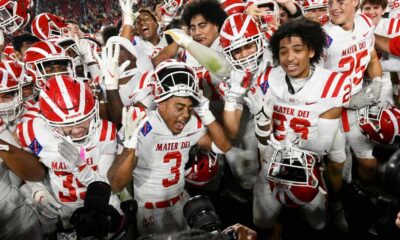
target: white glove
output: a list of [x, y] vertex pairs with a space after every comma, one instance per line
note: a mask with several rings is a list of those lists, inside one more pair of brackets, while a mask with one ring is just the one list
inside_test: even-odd
[[190, 36], [188, 36], [186, 32], [180, 29], [170, 29], [166, 31], [163, 33], [170, 35], [177, 44], [182, 47], [186, 49], [193, 40], [192, 39]]
[[205, 125], [208, 125], [214, 121], [215, 121], [215, 118], [211, 111], [209, 109], [209, 99], [205, 97], [204, 96], [201, 90], [199, 93], [199, 95], [200, 101], [198, 105], [198, 106], [195, 107], [194, 110], [200, 118]]
[[285, 143], [283, 140], [282, 142], [277, 140], [274, 136], [274, 134], [272, 134], [271, 133], [269, 141], [268, 139], [267, 141], [268, 145], [271, 145], [274, 149], [278, 150], [281, 149], [285, 149], [286, 147]]
[[102, 58], [99, 57], [97, 52], [95, 52], [95, 57], [99, 64], [101, 69], [101, 73], [104, 83], [106, 90], [118, 90], [118, 84], [119, 76], [121, 76], [130, 63], [130, 60], [125, 61], [119, 68], [118, 61], [120, 49], [120, 45], [118, 43], [113, 50], [113, 45], [109, 45], [109, 46], [102, 49]]
[[228, 84], [222, 81], [219, 85], [219, 92], [225, 101], [224, 110], [229, 111], [234, 111], [237, 109], [242, 109], [242, 103], [244, 102], [243, 98], [245, 94], [246, 91], [247, 90], [239, 85], [234, 85], [230, 87], [229, 86]]
[[41, 213], [51, 218], [54, 218], [58, 216], [58, 209], [62, 208], [61, 207], [61, 204], [51, 195], [47, 189], [42, 189], [37, 191], [36, 191], [33, 196]]
[[128, 25], [133, 26], [135, 20], [137, 16], [133, 12], [132, 7], [137, 4], [137, 0], [119, 0], [119, 3], [121, 7], [123, 19], [123, 25]]
[[269, 104], [266, 99], [266, 97], [261, 91], [259, 87], [254, 88], [253, 86], [247, 94], [247, 97], [243, 97], [250, 111], [254, 116], [257, 124], [260, 126], [264, 126], [270, 123], [270, 121], [272, 114], [272, 110], [269, 106]]
[[125, 106], [123, 109], [122, 116], [122, 126], [121, 130], [123, 134], [123, 144], [125, 148], [137, 149], [138, 138], [138, 135], [140, 130], [148, 119], [144, 110], [139, 109], [141, 108], [133, 107], [126, 108]]
[[349, 104], [348, 108], [353, 109], [358, 109], [362, 108], [366, 106], [374, 105], [378, 100], [379, 99], [381, 90], [382, 84], [381, 80], [374, 80], [377, 78], [374, 78], [373, 82], [369, 85], [365, 87], [358, 93], [352, 96], [349, 102]]
[[79, 166], [85, 163], [83, 159], [81, 157], [79, 150], [74, 144], [67, 140], [64, 140], [64, 141], [58, 144], [58, 151], [64, 159], [66, 159], [70, 164], [75, 166]]
[[76, 35], [74, 39], [80, 55], [83, 60], [85, 64], [96, 62], [96, 61], [92, 52], [92, 50], [87, 39], [79, 39]]

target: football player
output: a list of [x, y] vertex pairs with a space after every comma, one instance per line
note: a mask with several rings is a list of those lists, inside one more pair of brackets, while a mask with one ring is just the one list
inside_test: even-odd
[[[98, 104], [88, 85], [69, 76], [65, 75], [54, 77], [47, 81], [40, 93], [39, 104], [41, 111], [41, 116], [18, 125], [16, 132], [22, 147], [34, 153], [48, 170], [47, 180], [42, 183], [29, 183], [32, 190], [32, 197], [36, 200], [42, 221], [56, 223], [59, 218], [66, 230], [71, 227], [69, 219], [74, 211], [83, 205], [87, 186], [94, 181], [103, 181], [108, 182], [106, 175], [109, 167], [113, 161], [116, 153], [116, 128], [112, 123], [105, 120], [101, 120], [98, 115]], [[120, 207], [117, 199], [112, 196], [111, 201], [116, 207]]]
[[[351, 86], [349, 78], [345, 75], [327, 70], [317, 65], [321, 58], [323, 52], [325, 35], [319, 23], [304, 18], [300, 18], [289, 22], [278, 29], [271, 38], [270, 45], [274, 60], [279, 63], [278, 67], [268, 69], [262, 76], [262, 80], [254, 91], [250, 91], [246, 100], [252, 112], [266, 111], [267, 115], [271, 116], [272, 126], [271, 140], [263, 158], [262, 168], [259, 174], [254, 190], [253, 214], [255, 223], [258, 227], [269, 228], [274, 226], [282, 206], [301, 207], [310, 226], [316, 229], [322, 229], [326, 226], [327, 216], [325, 207], [326, 197], [326, 192], [319, 167], [321, 158], [331, 146], [339, 126], [339, 120], [343, 106], [349, 102]], [[265, 128], [265, 133], [258, 138], [264, 143], [269, 134], [270, 129]], [[261, 95], [269, 95], [262, 99]], [[257, 95], [256, 91], [263, 92]]]
[[[357, 125], [356, 110], [365, 106], [375, 104], [386, 100], [381, 98], [380, 99], [382, 86], [382, 69], [376, 52], [374, 48], [374, 26], [372, 20], [363, 14], [355, 14], [359, 4], [359, 0], [328, 0], [328, 11], [331, 18], [331, 22], [323, 26], [327, 34], [326, 41], [326, 46], [324, 67], [331, 70], [344, 73], [350, 77], [352, 81], [352, 86], [351, 97], [348, 108], [342, 111], [342, 129], [338, 132], [332, 148], [329, 155], [329, 159], [327, 167], [328, 171], [328, 175], [332, 189], [331, 196], [333, 200], [332, 205], [332, 216], [333, 222], [337, 228], [342, 231], [347, 231], [348, 225], [344, 217], [343, 207], [340, 198], [340, 192], [342, 184], [342, 171], [345, 160], [346, 162], [345, 144], [347, 140], [358, 161], [357, 175], [363, 183], [370, 183], [374, 178], [377, 166], [377, 162], [372, 153], [372, 143], [361, 132]], [[366, 72], [372, 81], [371, 84], [363, 88], [363, 79]]]
[[110, 168], [108, 175], [113, 190], [118, 192], [131, 181], [133, 174], [134, 196], [138, 204], [137, 224], [140, 234], [159, 233], [164, 233], [182, 230], [188, 227], [183, 215], [183, 206], [188, 196], [184, 189], [184, 167], [188, 160], [190, 148], [196, 144], [202, 148], [212, 150], [217, 153], [228, 152], [231, 147], [230, 143], [223, 130], [209, 109], [209, 101], [199, 92], [196, 75], [193, 69], [184, 63], [171, 60], [161, 64], [155, 69], [154, 80], [154, 97], [157, 104], [156, 110], [144, 112], [144, 109], [134, 108], [125, 109], [126, 114], [121, 132], [124, 147]]

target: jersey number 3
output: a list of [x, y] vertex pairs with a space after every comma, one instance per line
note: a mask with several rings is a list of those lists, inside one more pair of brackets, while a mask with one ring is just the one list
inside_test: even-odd
[[180, 168], [182, 160], [182, 156], [180, 152], [178, 151], [173, 151], [175, 152], [170, 152], [165, 155], [163, 161], [164, 163], [168, 163], [171, 161], [175, 161], [175, 165], [172, 167], [171, 168], [171, 172], [174, 176], [174, 178], [172, 179], [167, 179], [169, 178], [163, 179], [162, 180], [162, 185], [165, 187], [169, 187], [177, 183], [178, 183], [180, 176]]

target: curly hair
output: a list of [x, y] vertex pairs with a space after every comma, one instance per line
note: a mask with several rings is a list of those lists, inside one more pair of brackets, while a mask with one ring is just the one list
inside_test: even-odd
[[325, 45], [326, 35], [320, 24], [302, 17], [292, 20], [285, 24], [280, 26], [276, 32], [272, 36], [270, 40], [269, 49], [271, 50], [273, 59], [276, 63], [279, 63], [279, 55], [280, 41], [287, 37], [301, 37], [302, 41], [309, 49], [313, 49], [315, 53], [314, 56], [310, 60], [310, 64], [318, 63], [321, 58], [323, 53], [323, 49]]
[[181, 19], [183, 24], [189, 27], [192, 18], [197, 15], [202, 15], [206, 21], [207, 21], [218, 26], [219, 31], [228, 15], [225, 12], [222, 8], [218, 1], [214, 0], [202, 0], [200, 1], [192, 1], [191, 3], [187, 4], [183, 11]]

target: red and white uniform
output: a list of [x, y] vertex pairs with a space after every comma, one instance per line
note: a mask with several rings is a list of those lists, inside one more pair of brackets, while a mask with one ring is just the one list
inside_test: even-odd
[[[351, 78], [352, 84], [351, 96], [361, 91], [363, 84], [363, 77], [366, 69], [371, 59], [370, 55], [374, 48], [374, 27], [371, 19], [364, 15], [360, 14], [355, 16], [354, 23], [354, 28], [351, 32], [343, 30], [341, 27], [330, 23], [324, 26], [327, 36], [326, 40], [327, 44], [324, 66], [325, 68], [345, 74]], [[343, 142], [343, 139], [346, 138], [355, 154], [359, 158], [372, 159], [372, 144], [361, 132], [357, 125], [356, 111], [347, 109], [342, 112], [342, 128], [346, 136], [339, 130], [335, 142]], [[333, 148], [342, 152], [345, 150], [338, 150], [344, 146], [336, 146], [334, 144]], [[340, 154], [342, 158], [344, 154]]]
[[21, 115], [18, 120], [20, 122], [25, 122], [35, 118], [39, 116], [40, 109], [39, 108], [39, 103], [34, 101], [35, 100], [30, 100], [23, 103], [23, 111]]
[[[351, 88], [349, 79], [346, 75], [338, 73], [316, 66], [312, 76], [308, 79], [298, 81], [306, 81], [301, 89], [293, 94], [289, 93], [287, 84], [285, 80], [286, 74], [281, 67], [272, 68], [268, 68], [259, 80], [258, 85], [269, 98], [272, 103], [273, 112], [272, 117], [273, 134], [278, 141], [295, 143], [298, 142], [302, 143], [310, 141], [318, 141], [319, 136], [318, 127], [319, 116], [325, 112], [333, 108], [340, 107], [349, 100]], [[297, 195], [290, 190], [292, 186], [279, 184], [268, 184], [267, 177], [268, 168], [271, 161], [272, 154], [274, 150], [272, 146], [268, 146], [264, 160], [254, 190], [254, 200], [253, 204], [254, 222], [258, 227], [269, 228], [275, 225], [277, 217], [283, 204], [290, 206], [300, 206], [305, 214], [308, 223], [314, 228], [319, 229], [323, 227], [326, 220], [325, 198], [325, 193], [320, 191], [311, 199], [304, 198], [304, 195]], [[320, 186], [324, 189], [324, 185], [320, 179]], [[304, 146], [298, 146], [300, 149]]]
[[158, 55], [159, 52], [168, 45], [168, 44], [164, 34], [160, 39], [159, 43], [155, 45], [154, 45], [150, 42], [142, 39], [142, 38], [135, 36], [132, 41], [133, 45], [137, 47], [138, 48], [143, 49], [143, 52], [151, 59]]
[[273, 112], [272, 116], [273, 126], [273, 134], [277, 140], [282, 141], [288, 138], [295, 136], [307, 141], [318, 139], [318, 131], [317, 127], [319, 118], [321, 114], [333, 108], [342, 107], [350, 98], [350, 82], [346, 75], [332, 71], [316, 66], [313, 74], [307, 81], [303, 87], [299, 91], [294, 94], [289, 93], [287, 84], [285, 80], [286, 74], [281, 67], [269, 68], [266, 73], [264, 78], [269, 84], [268, 94], [271, 94], [273, 103]]
[[388, 3], [389, 14], [389, 18], [400, 18], [400, 0], [389, 0]]
[[371, 19], [361, 14], [355, 16], [354, 23], [354, 29], [350, 32], [343, 30], [340, 26], [332, 24], [331, 23], [324, 26], [327, 36], [327, 46], [325, 54], [325, 58], [324, 67], [330, 70], [347, 74], [352, 78], [352, 95], [357, 94], [362, 88], [363, 76], [370, 60], [370, 55], [374, 48], [374, 27]]
[[[75, 209], [82, 207], [86, 194], [86, 188], [91, 182], [98, 181], [108, 182], [107, 176], [107, 172], [115, 157], [117, 148], [116, 133], [116, 128], [112, 123], [102, 119], [100, 125], [95, 131], [86, 145], [79, 147], [81, 157], [86, 163], [78, 169], [70, 164], [67, 160], [63, 159], [58, 151], [58, 145], [62, 140], [54, 136], [50, 129], [40, 117], [17, 125], [17, 134], [22, 146], [23, 147], [33, 152], [48, 169], [51, 188], [55, 198], [62, 206], [59, 213], [65, 227], [69, 225], [69, 219]], [[119, 203], [115, 195], [110, 200], [111, 204], [117, 204], [113, 207], [119, 207]]]
[[136, 167], [133, 172], [134, 195], [139, 207], [137, 217], [138, 229], [141, 234], [172, 232], [187, 229], [187, 224], [183, 214], [183, 206], [188, 196], [184, 190], [185, 178], [185, 165], [188, 161], [190, 148], [196, 144], [202, 136], [206, 133], [206, 129], [199, 118], [192, 115], [189, 121], [186, 125], [181, 133], [174, 136], [156, 110], [148, 112], [149, 119], [139, 133], [137, 153], [138, 162]]

